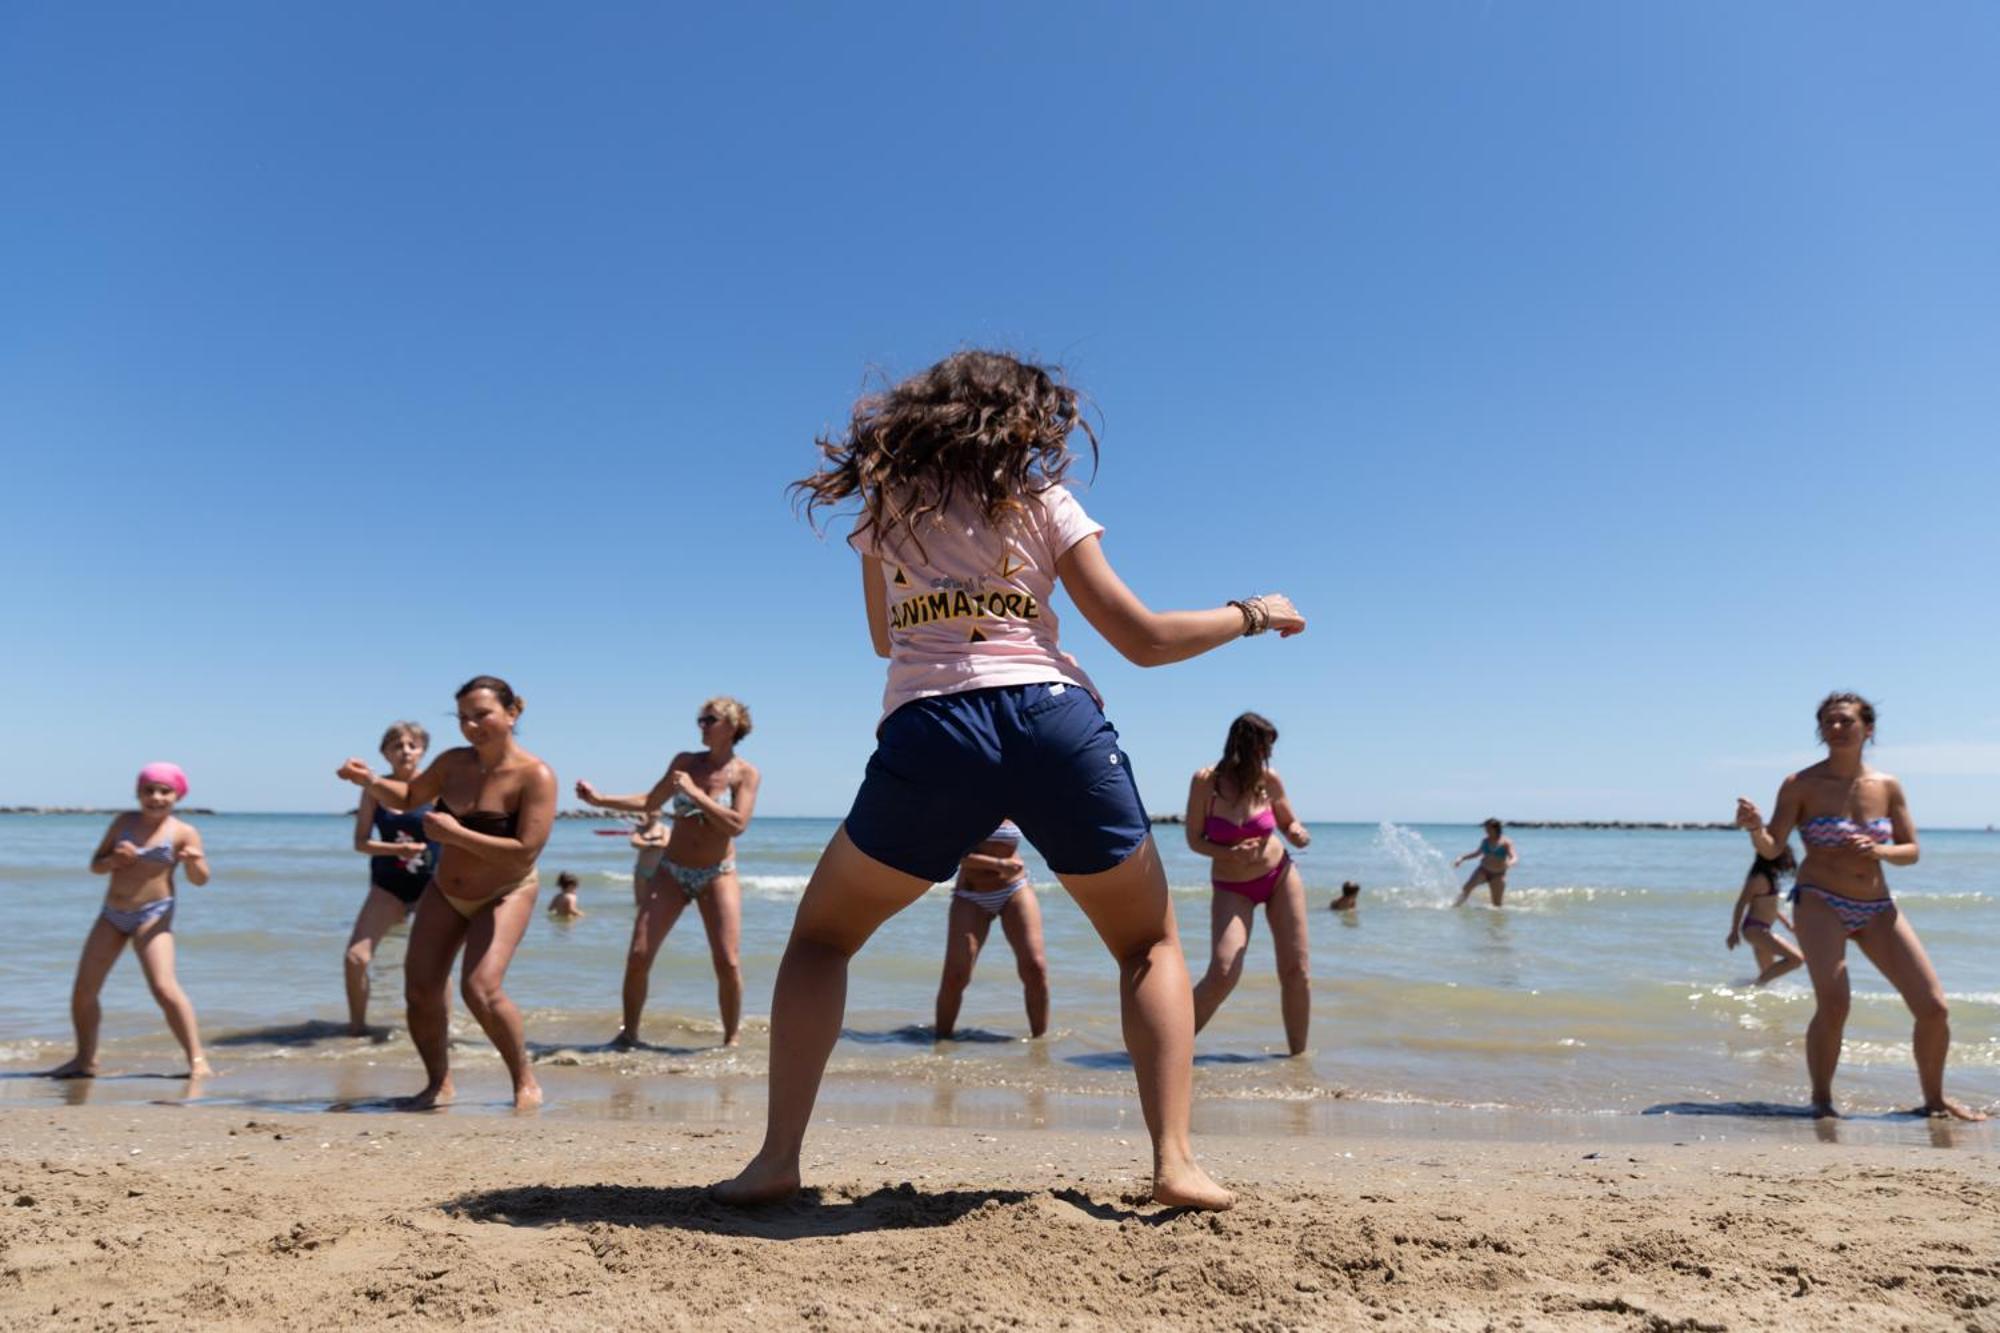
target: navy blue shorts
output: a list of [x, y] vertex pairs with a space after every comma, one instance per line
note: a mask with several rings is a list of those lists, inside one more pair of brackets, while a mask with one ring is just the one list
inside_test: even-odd
[[1057, 682], [968, 691], [916, 700], [897, 708], [883, 723], [860, 790], [844, 823], [849, 838], [864, 854], [906, 873], [940, 883], [955, 876], [961, 859], [1006, 819], [1012, 819], [1057, 874], [1095, 874], [1113, 869], [1141, 847], [1150, 830], [1131, 767], [1113, 728], [1088, 690]]

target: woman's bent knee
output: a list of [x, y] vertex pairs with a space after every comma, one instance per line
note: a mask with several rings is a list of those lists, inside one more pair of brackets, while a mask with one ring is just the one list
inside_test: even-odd
[[364, 970], [372, 963], [373, 946], [364, 941], [350, 946], [345, 952], [344, 965], [351, 970]]
[[476, 1012], [490, 1011], [497, 1003], [505, 998], [500, 980], [474, 976], [465, 978], [461, 985], [461, 995], [467, 1005]]

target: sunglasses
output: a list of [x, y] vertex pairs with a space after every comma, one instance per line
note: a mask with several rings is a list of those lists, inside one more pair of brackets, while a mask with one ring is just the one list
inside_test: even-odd
[[705, 713], [697, 716], [697, 722], [699, 726], [705, 727], [714, 725], [722, 720], [719, 716], [711, 713]]

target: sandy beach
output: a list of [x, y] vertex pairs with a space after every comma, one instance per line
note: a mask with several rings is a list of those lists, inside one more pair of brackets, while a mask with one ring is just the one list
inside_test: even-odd
[[1506, 1143], [1438, 1135], [1202, 1136], [1204, 1161], [1242, 1195], [1228, 1215], [1180, 1214], [1142, 1202], [1143, 1135], [842, 1123], [821, 1125], [808, 1144], [809, 1191], [794, 1203], [741, 1214], [710, 1204], [701, 1186], [733, 1170], [753, 1147], [758, 1125], [446, 1113], [422, 1116], [249, 1113], [237, 1108], [123, 1104], [16, 1108], [0, 1113], [0, 1325], [129, 1328], [196, 1320], [215, 1327], [332, 1328], [408, 1317], [496, 1328], [617, 1326], [722, 1329], [1275, 1328], [2000, 1329], [2000, 1176], [1986, 1131], [1934, 1130], [1935, 1146], [1698, 1136], [1714, 1124], [1664, 1124], [1648, 1142], [1611, 1128], [1601, 1142]]

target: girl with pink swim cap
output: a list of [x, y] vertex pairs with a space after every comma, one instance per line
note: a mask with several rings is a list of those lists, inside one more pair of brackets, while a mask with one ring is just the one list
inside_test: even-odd
[[199, 831], [171, 813], [188, 792], [188, 780], [177, 764], [158, 762], [141, 768], [136, 783], [139, 810], [116, 815], [94, 852], [90, 871], [111, 876], [104, 903], [84, 943], [72, 993], [72, 1014], [77, 1036], [76, 1055], [48, 1075], [59, 1078], [93, 1077], [98, 1071], [97, 1050], [101, 1012], [98, 997], [104, 982], [128, 941], [132, 944], [153, 995], [187, 1055], [190, 1077], [199, 1078], [212, 1072], [201, 1047], [194, 1008], [175, 978], [172, 926], [175, 869], [184, 866], [191, 883], [204, 886], [211, 878]]

